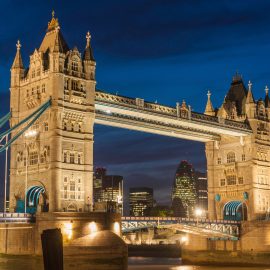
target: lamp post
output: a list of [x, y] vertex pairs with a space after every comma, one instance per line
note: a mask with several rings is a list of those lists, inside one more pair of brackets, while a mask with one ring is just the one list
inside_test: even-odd
[[198, 228], [199, 219], [202, 215], [203, 214], [203, 210], [199, 208], [198, 208], [196, 209], [195, 210], [195, 215], [197, 219], [197, 226]]
[[[4, 178], [4, 215], [6, 212], [6, 203], [7, 199], [6, 201], [7, 186], [8, 170], [8, 146], [5, 150], [5, 169], [4, 173], [5, 171]], [[5, 147], [3, 146], [7, 145], [8, 141], [8, 133], [6, 136], [1, 139], [0, 143], [2, 143], [2, 142], [5, 137], [5, 144], [0, 144], [1, 147]]]
[[[6, 204], [7, 190], [7, 186], [8, 170], [8, 147], [6, 148], [5, 159], [5, 176], [4, 191], [4, 213], [6, 213]], [[8, 133], [6, 136], [6, 145], [8, 142]]]
[[[29, 151], [28, 147], [29, 147], [25, 139], [26, 156], [26, 164], [25, 175], [26, 173], [25, 178], [25, 195], [24, 210], [25, 216], [27, 212], [27, 194], [28, 178], [28, 159]], [[37, 131], [35, 130], [30, 130], [26, 132], [25, 132], [24, 136], [26, 140], [28, 138], [35, 137], [37, 135]]]

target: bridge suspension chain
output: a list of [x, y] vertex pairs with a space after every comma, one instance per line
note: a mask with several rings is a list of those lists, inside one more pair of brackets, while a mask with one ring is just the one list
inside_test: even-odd
[[[5, 131], [0, 134], [0, 141], [2, 141], [4, 137], [8, 136], [9, 134], [22, 125], [26, 123], [30, 120], [32, 120], [24, 127], [14, 136], [5, 144], [0, 146], [0, 153], [4, 151], [15, 141], [30, 127], [34, 124], [37, 119], [51, 106], [51, 100], [49, 100], [46, 102], [35, 111], [20, 122], [13, 127]], [[0, 119], [0, 126], [1, 128], [1, 124], [9, 120], [11, 116], [11, 115], [6, 114], [8, 115], [5, 116]]]

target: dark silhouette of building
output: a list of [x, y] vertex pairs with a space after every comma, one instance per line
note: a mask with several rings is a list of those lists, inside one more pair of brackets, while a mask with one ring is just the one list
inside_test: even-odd
[[[123, 213], [123, 177], [118, 175], [107, 175], [106, 173], [106, 169], [104, 168], [97, 168], [95, 171], [93, 185], [93, 193], [94, 203], [97, 207], [100, 203], [104, 203], [111, 202], [116, 204], [117, 206], [117, 211], [121, 213]], [[106, 208], [107, 206], [109, 204], [106, 204]]]
[[196, 183], [197, 201], [197, 207], [201, 209], [206, 213], [208, 209], [208, 190], [207, 175], [206, 173], [198, 172], [196, 172]]
[[129, 199], [130, 215], [133, 216], [143, 216], [147, 215], [147, 214], [151, 208], [153, 208], [154, 201], [153, 196], [153, 190], [152, 188], [144, 187], [137, 187], [133, 188], [130, 188], [129, 193]]

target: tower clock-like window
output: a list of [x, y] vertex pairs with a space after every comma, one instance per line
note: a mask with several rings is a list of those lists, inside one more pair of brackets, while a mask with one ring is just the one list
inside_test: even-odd
[[227, 154], [227, 163], [231, 163], [235, 162], [235, 153], [231, 152]]

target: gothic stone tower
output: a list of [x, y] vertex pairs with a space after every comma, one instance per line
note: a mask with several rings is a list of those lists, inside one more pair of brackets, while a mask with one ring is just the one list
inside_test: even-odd
[[83, 58], [76, 47], [71, 50], [63, 38], [57, 18], [53, 14], [52, 18], [48, 25], [47, 32], [39, 48], [34, 51], [30, 58], [29, 68], [24, 68], [20, 51], [21, 47], [20, 43], [17, 44], [17, 52], [11, 70], [11, 84], [10, 91], [11, 95], [10, 108], [12, 112], [11, 126], [13, 126], [34, 111], [51, 97], [52, 105], [35, 123], [31, 128], [31, 136], [21, 136], [11, 148], [10, 195], [11, 209], [15, 209], [17, 200], [23, 201], [25, 197], [25, 185], [27, 181], [27, 189], [33, 186], [41, 186], [46, 190], [43, 199], [47, 204], [49, 211], [86, 211], [92, 201], [93, 145], [94, 106], [95, 88], [95, 62], [90, 43], [90, 33], [86, 37], [87, 42]]
[[270, 139], [269, 135], [270, 125], [270, 103], [268, 93], [268, 88], [266, 87], [266, 95], [264, 100], [261, 99], [255, 102], [252, 92], [252, 85], [251, 82], [247, 90], [240, 75], [236, 75], [233, 79], [229, 90], [222, 105], [218, 110], [214, 110], [210, 98], [210, 93], [208, 93], [208, 100], [205, 113], [209, 115], [215, 115], [219, 117], [220, 121], [226, 121], [225, 119], [249, 123], [253, 133], [252, 135], [240, 139], [226, 136], [222, 136], [220, 142], [206, 142], [206, 151], [208, 174], [209, 210], [209, 217], [214, 219], [253, 220], [259, 218], [263, 218], [269, 210], [270, 204]]

